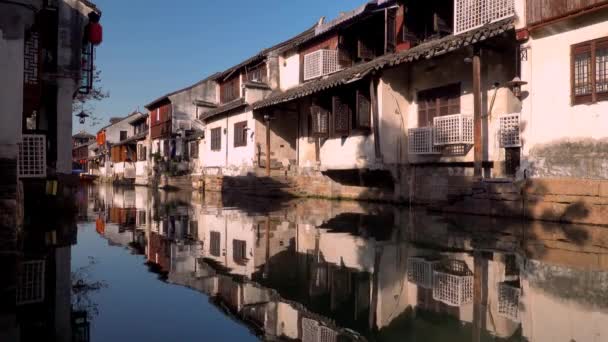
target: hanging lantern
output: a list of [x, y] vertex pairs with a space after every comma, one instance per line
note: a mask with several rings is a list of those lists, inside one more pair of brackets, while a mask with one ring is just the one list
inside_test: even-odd
[[89, 19], [89, 23], [85, 26], [85, 37], [91, 44], [95, 46], [101, 44], [103, 37], [103, 29], [99, 22], [100, 18], [99, 14], [95, 13], [96, 12], [92, 12], [88, 14]]
[[521, 99], [522, 94], [521, 89], [522, 86], [527, 84], [527, 82], [523, 81], [518, 77], [516, 76], [513, 80], [506, 83], [506, 86], [512, 90], [514, 96], [518, 98], [519, 99]]
[[102, 26], [98, 23], [89, 23], [89, 27], [88, 32], [89, 36], [88, 38], [90, 43], [96, 46], [101, 44], [101, 43], [103, 39], [103, 30]]
[[80, 124], [84, 124], [85, 123], [85, 119], [90, 116], [83, 111], [80, 112], [80, 113], [75, 116], [79, 117], [79, 122]]

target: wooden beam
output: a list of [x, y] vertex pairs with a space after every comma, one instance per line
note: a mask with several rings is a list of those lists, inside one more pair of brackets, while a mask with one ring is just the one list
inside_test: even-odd
[[379, 128], [379, 124], [378, 103], [376, 93], [376, 77], [370, 77], [370, 95], [373, 124], [374, 141], [375, 155], [377, 161], [381, 161], [383, 158], [381, 150]]
[[266, 122], [266, 175], [269, 177], [271, 173], [270, 160], [270, 117], [267, 117]]
[[474, 177], [482, 177], [483, 148], [482, 129], [482, 105], [481, 82], [481, 52], [477, 46], [474, 50], [472, 62], [472, 68], [474, 104]]

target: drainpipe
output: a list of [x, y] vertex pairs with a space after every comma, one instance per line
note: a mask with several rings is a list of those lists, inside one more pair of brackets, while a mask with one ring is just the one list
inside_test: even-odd
[[271, 118], [269, 114], [264, 114], [264, 119], [266, 127], [266, 152], [265, 150], [266, 156], [266, 176], [270, 177], [271, 172], [270, 163], [271, 158], [270, 157], [270, 122]]
[[479, 47], [474, 47], [474, 50], [472, 60], [472, 73], [474, 104], [474, 176], [480, 178], [482, 177], [482, 164], [483, 156], [482, 133], [482, 105], [481, 82], [481, 57], [480, 59], [481, 52]]

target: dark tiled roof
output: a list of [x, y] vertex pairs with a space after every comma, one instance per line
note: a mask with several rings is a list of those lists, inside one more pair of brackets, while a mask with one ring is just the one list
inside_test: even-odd
[[385, 55], [368, 62], [360, 64], [354, 66], [316, 80], [305, 83], [297, 87], [281, 92], [276, 92], [265, 99], [252, 104], [253, 109], [258, 109], [304, 97], [327, 89], [354, 82], [363, 78], [374, 71], [421, 59], [430, 59], [496, 36], [513, 29], [513, 19], [506, 19], [456, 36], [452, 35], [426, 42], [406, 51]]
[[90, 134], [90, 133], [83, 131], [80, 132], [72, 136], [72, 138], [79, 139], [95, 138], [95, 135]]
[[126, 139], [114, 144], [113, 146], [120, 146], [130, 144], [135, 144], [137, 141], [145, 139], [147, 135], [148, 131], [144, 131], [144, 132], [139, 133]]
[[168, 93], [154, 100], [148, 104], [144, 106], [145, 108], [149, 110], [157, 104], [165, 100], [168, 100], [169, 97], [174, 95], [191, 89], [201, 84], [211, 80], [214, 80], [220, 77], [221, 73], [214, 73], [214, 74], [194, 84], [184, 88]]
[[200, 115], [200, 120], [207, 120], [214, 116], [215, 116], [246, 106], [245, 98], [242, 97], [222, 105], [217, 108], [212, 109]]

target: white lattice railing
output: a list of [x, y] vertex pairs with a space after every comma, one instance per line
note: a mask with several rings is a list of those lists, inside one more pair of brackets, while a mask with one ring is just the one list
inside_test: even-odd
[[440, 150], [434, 145], [433, 136], [434, 127], [423, 127], [421, 128], [413, 128], [408, 130], [408, 149], [410, 154], [435, 154], [440, 153]]
[[18, 176], [21, 178], [46, 178], [46, 139], [45, 135], [27, 134], [22, 135], [22, 142], [18, 143], [19, 154], [18, 157]]
[[308, 318], [302, 318], [301, 324], [302, 326], [302, 342], [333, 342], [337, 341], [338, 334], [333, 330], [325, 326], [324, 326], [313, 320]]
[[430, 289], [433, 287], [433, 271], [435, 267], [438, 263], [438, 261], [427, 260], [423, 258], [419, 257], [409, 257], [408, 260], [408, 269], [407, 276], [409, 281], [423, 288]]
[[522, 290], [509, 284], [503, 282], [498, 285], [498, 314], [515, 322], [519, 322], [519, 300]]
[[440, 146], [444, 145], [461, 144], [470, 145], [474, 144], [474, 131], [473, 124], [474, 120], [472, 115], [458, 114], [453, 115], [434, 117], [434, 145]]
[[514, 7], [514, 0], [454, 0], [454, 33], [455, 35], [469, 31], [480, 27], [489, 23], [514, 16], [515, 12]]
[[500, 125], [499, 132], [500, 146], [503, 148], [513, 147], [517, 147], [521, 146], [520, 131], [520, 115], [516, 113], [517, 114], [510, 114], [504, 115], [500, 117]]
[[44, 260], [37, 260], [33, 261], [21, 262], [16, 294], [16, 304], [21, 305], [37, 303], [44, 301], [45, 295], [45, 264]]
[[128, 179], [132, 179], [136, 178], [136, 167], [134, 163], [129, 163], [125, 162], [124, 171], [124, 178]]
[[460, 306], [469, 303], [473, 301], [473, 275], [464, 262], [457, 260], [449, 260], [442, 268], [433, 271], [433, 299], [450, 306]]
[[304, 58], [304, 80], [309, 80], [336, 72], [340, 70], [338, 58], [338, 50], [332, 50], [322, 49], [305, 55]]

